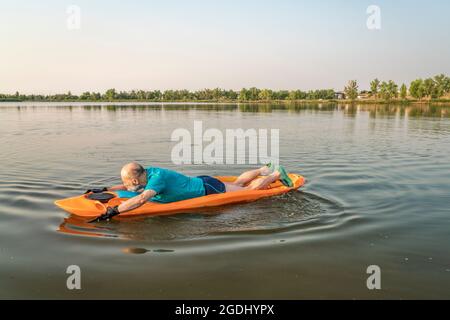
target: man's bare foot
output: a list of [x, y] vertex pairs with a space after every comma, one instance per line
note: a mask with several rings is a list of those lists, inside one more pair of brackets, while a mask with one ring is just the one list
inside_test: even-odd
[[275, 171], [270, 175], [277, 179], [278, 181], [281, 177], [281, 173], [279, 171]]

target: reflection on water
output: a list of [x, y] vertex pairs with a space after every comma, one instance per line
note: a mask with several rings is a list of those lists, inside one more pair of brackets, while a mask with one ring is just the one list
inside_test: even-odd
[[382, 104], [378, 105], [374, 104], [369, 105], [347, 104], [346, 105], [331, 103], [318, 104], [298, 103], [281, 103], [277, 104], [269, 103], [249, 104], [243, 103], [238, 105], [234, 104], [229, 105], [225, 104], [219, 105], [204, 104], [200, 105], [162, 105], [150, 106], [146, 105], [132, 106], [82, 106], [87, 110], [95, 110], [99, 111], [103, 109], [113, 112], [127, 110], [138, 111], [157, 110], [165, 109], [174, 111], [177, 110], [199, 110], [216, 112], [219, 111], [234, 111], [238, 108], [240, 112], [270, 113], [276, 111], [286, 111], [301, 112], [306, 110], [319, 112], [328, 111], [340, 111], [349, 116], [353, 116], [360, 112], [368, 112], [372, 118], [389, 116], [428, 117], [450, 117], [450, 108], [445, 106], [433, 105], [396, 105]]
[[269, 113], [275, 111], [282, 110], [297, 112], [301, 112], [306, 110], [319, 112], [328, 111], [340, 111], [349, 116], [354, 116], [360, 112], [368, 112], [371, 118], [391, 116], [398, 116], [403, 117], [406, 115], [409, 117], [450, 117], [450, 108], [445, 106], [431, 105], [396, 105], [382, 104], [378, 105], [374, 104], [367, 105], [349, 104], [344, 105], [332, 103], [316, 104], [299, 103], [281, 104], [268, 104], [262, 103], [260, 104], [239, 104], [239, 111], [246, 112]]
[[[34, 106], [25, 105], [21, 106], [15, 106], [17, 111], [26, 110], [31, 110], [38, 111], [44, 108], [59, 109], [65, 112], [77, 110], [79, 108], [86, 111], [95, 112], [100, 112], [103, 110], [110, 112], [119, 112], [123, 111], [130, 112], [142, 112], [167, 110], [168, 111], [190, 111], [195, 110], [215, 112], [234, 111], [238, 110], [247, 113], [271, 113], [275, 111], [280, 111], [301, 112], [306, 110], [318, 112], [331, 111], [335, 111], [342, 112], [349, 116], [353, 116], [361, 112], [367, 112], [372, 118], [389, 116], [410, 117], [431, 117], [446, 118], [450, 117], [450, 107], [442, 104], [359, 104], [343, 104], [332, 102], [317, 103], [299, 102], [295, 102], [289, 103], [284, 102], [280, 103], [261, 103], [255, 104], [249, 103], [229, 104], [225, 103], [221, 104], [207, 103], [195, 104], [173, 103], [154, 103], [124, 104], [118, 103], [112, 104], [104, 103], [94, 104], [68, 103], [64, 105], [56, 105], [46, 106], [45, 102], [43, 107], [38, 104]], [[13, 107], [15, 103], [4, 103], [0, 107], [4, 109]]]
[[107, 227], [97, 226], [91, 223], [86, 222], [86, 220], [80, 218], [72, 215], [71, 217], [65, 218], [63, 223], [59, 227], [58, 231], [64, 233], [71, 235], [75, 235], [96, 237], [113, 238], [117, 238], [126, 239], [126, 237], [115, 234], [113, 229]]
[[[0, 256], [0, 298], [245, 298], [249, 299], [286, 298], [450, 298], [450, 287], [446, 285], [450, 268], [449, 262], [450, 142], [449, 108], [437, 105], [347, 105], [330, 103], [316, 104], [88, 104], [25, 104], [9, 103], [0, 105]], [[205, 128], [280, 129], [280, 160], [289, 170], [306, 176], [309, 182], [298, 192], [242, 205], [234, 205], [165, 217], [119, 218], [107, 223], [90, 223], [61, 211], [53, 205], [54, 200], [77, 195], [90, 188], [118, 183], [121, 165], [135, 159], [149, 165], [167, 167], [191, 175], [236, 175], [252, 167], [247, 165], [177, 166], [171, 163], [172, 131], [179, 128], [192, 129], [195, 120], [202, 120]], [[83, 269], [83, 292], [77, 295], [65, 290], [66, 268], [74, 263]], [[383, 268], [383, 291], [375, 293], [365, 288], [367, 266], [375, 264]]]

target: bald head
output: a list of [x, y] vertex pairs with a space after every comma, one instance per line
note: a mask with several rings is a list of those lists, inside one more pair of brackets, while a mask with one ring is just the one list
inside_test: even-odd
[[124, 166], [121, 171], [121, 177], [124, 179], [138, 179], [143, 175], [145, 171], [144, 167], [137, 163], [135, 161]]

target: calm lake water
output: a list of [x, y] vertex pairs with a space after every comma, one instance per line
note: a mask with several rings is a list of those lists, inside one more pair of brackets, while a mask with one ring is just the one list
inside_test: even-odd
[[[212, 298], [299, 299], [306, 298], [377, 299], [450, 298], [450, 109], [437, 107], [365, 106], [356, 107], [332, 105], [314, 106], [294, 106], [284, 109], [276, 105], [104, 105], [3, 103], [0, 109], [0, 298], [168, 298], [181, 299]], [[192, 175], [237, 175], [253, 165], [214, 166], [201, 165], [175, 166], [171, 161], [171, 132], [177, 128], [193, 129], [194, 120], [201, 120], [206, 128], [280, 129], [280, 159], [288, 169], [306, 176], [309, 182], [301, 191], [252, 203], [166, 217], [150, 217], [90, 225], [58, 209], [53, 203], [57, 199], [78, 195], [87, 188], [119, 183], [120, 166], [133, 159], [149, 165], [167, 167]], [[69, 291], [66, 287], [66, 267], [77, 264], [82, 270], [82, 291]], [[378, 265], [381, 269], [382, 291], [367, 290], [367, 266]]]

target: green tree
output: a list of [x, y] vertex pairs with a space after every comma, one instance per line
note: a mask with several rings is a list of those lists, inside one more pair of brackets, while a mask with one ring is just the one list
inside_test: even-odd
[[250, 95], [249, 90], [245, 89], [247, 88], [242, 88], [244, 89], [241, 89], [239, 96], [239, 100], [244, 101], [246, 101], [250, 100]]
[[280, 90], [282, 91], [278, 91], [273, 95], [275, 96], [277, 100], [288, 100], [289, 98], [289, 91], [287, 90]]
[[89, 91], [87, 92], [82, 93], [82, 95], [80, 97], [81, 100], [89, 100], [91, 98], [91, 94]]
[[263, 89], [259, 94], [259, 100], [268, 101], [272, 100], [273, 96], [273, 94], [272, 90], [267, 89]]
[[445, 78], [443, 82], [444, 93], [450, 93], [450, 77], [445, 77]]
[[257, 87], [253, 87], [249, 89], [249, 97], [251, 101], [255, 101], [259, 100], [260, 89], [256, 88]]
[[288, 99], [291, 100], [298, 100], [297, 95], [297, 91], [293, 91], [295, 90], [291, 91], [290, 90]]
[[307, 94], [304, 92], [300, 90], [292, 90], [294, 91], [290, 91], [287, 99], [292, 100], [302, 100], [306, 99]]
[[376, 78], [370, 83], [371, 91], [371, 95], [375, 97], [376, 98], [378, 94], [380, 86], [380, 80]]
[[396, 99], [398, 96], [398, 87], [395, 83], [395, 82], [391, 80], [388, 82], [383, 81], [380, 86], [380, 94], [382, 98], [383, 99], [387, 101], [388, 101], [395, 97]]
[[136, 94], [137, 95], [137, 99], [140, 100], [147, 100], [147, 93], [143, 90], [138, 90]]
[[161, 101], [163, 97], [163, 93], [159, 90], [154, 90], [156, 91], [151, 91], [150, 94], [151, 100], [156, 101]]
[[388, 83], [388, 87], [391, 97], [398, 98], [399, 90], [398, 91], [398, 86], [394, 81], [390, 80]]
[[443, 74], [439, 74], [441, 75], [437, 75], [434, 77], [435, 87], [435, 91], [434, 93], [436, 98], [439, 98], [443, 96], [446, 92], [447, 79], [449, 79]]
[[326, 91], [326, 95], [325, 99], [334, 99], [335, 97], [336, 92], [335, 91], [334, 89], [329, 89], [327, 90]]
[[97, 100], [101, 100], [102, 96], [101, 98], [101, 93], [97, 92], [98, 93], [94, 93], [93, 92], [92, 97], [94, 101]]
[[178, 101], [179, 99], [178, 95], [175, 90], [165, 90], [163, 93], [163, 97], [161, 98], [165, 101]]
[[351, 80], [347, 83], [349, 84], [344, 88], [344, 91], [346, 95], [350, 100], [354, 100], [357, 98], [358, 94], [358, 85], [356, 80]]
[[436, 88], [434, 80], [432, 78], [428, 78], [423, 81], [424, 90], [424, 94], [425, 96], [434, 97]]
[[239, 93], [238, 93], [233, 90], [229, 90], [225, 92], [226, 99], [229, 100], [234, 100], [238, 99]]
[[404, 84], [403, 83], [400, 89], [400, 96], [402, 100], [406, 100], [407, 96], [407, 86]]
[[221, 99], [223, 95], [222, 89], [218, 88], [216, 88], [212, 90], [212, 92], [213, 100], [217, 101], [221, 100]]
[[422, 99], [425, 91], [423, 81], [422, 79], [417, 79], [411, 82], [409, 92], [410, 90], [410, 95], [416, 99]]
[[383, 81], [380, 86], [380, 92], [379, 92], [382, 99], [386, 100], [390, 100], [391, 98], [388, 83], [384, 81]]
[[105, 97], [108, 101], [112, 101], [116, 99], [117, 94], [115, 89], [114, 88], [112, 89], [108, 89], [105, 93]]

